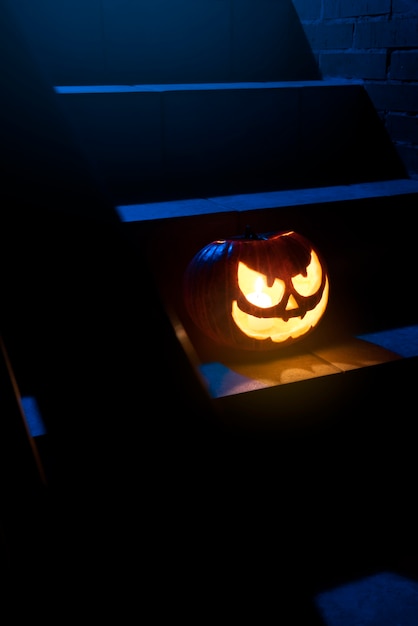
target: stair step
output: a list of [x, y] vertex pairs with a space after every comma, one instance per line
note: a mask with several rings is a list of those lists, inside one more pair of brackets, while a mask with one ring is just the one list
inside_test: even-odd
[[79, 139], [91, 161], [95, 163], [116, 206], [138, 202], [225, 195], [283, 189], [333, 186], [406, 177], [405, 170], [370, 101], [361, 81], [325, 81], [312, 81], [251, 83], [210, 83], [171, 85], [99, 86], [58, 86], [56, 91]]
[[311, 88], [329, 86], [344, 86], [363, 85], [365, 82], [360, 79], [329, 78], [321, 80], [268, 81], [254, 81], [232, 82], [224, 81], [220, 82], [176, 83], [126, 84], [110, 84], [104, 85], [100, 84], [86, 85], [57, 85], [53, 87], [57, 94], [88, 94], [99, 93], [103, 94], [118, 93], [157, 93], [187, 91], [216, 91], [243, 90], [247, 89], [254, 90], [281, 88], [298, 88], [302, 87]]
[[418, 194], [418, 180], [408, 179], [396, 179], [382, 181], [336, 186], [273, 191], [213, 197], [209, 198], [177, 199], [169, 201], [120, 205], [115, 207], [122, 222], [157, 220], [235, 211], [242, 213], [248, 211], [267, 209], [274, 209], [348, 201], [363, 200], [369, 198], [386, 198], [409, 194]]
[[335, 329], [342, 328], [353, 334], [366, 333], [416, 324], [416, 310], [407, 300], [414, 278], [416, 239], [415, 230], [408, 225], [406, 218], [416, 210], [418, 198], [418, 180], [406, 179], [393, 180], [329, 187], [230, 195], [117, 206], [117, 213], [133, 240], [146, 247], [150, 265], [153, 269], [164, 301], [182, 320], [187, 318], [182, 300], [182, 278], [187, 264], [196, 252], [211, 241], [242, 235], [248, 223], [257, 233], [293, 230], [299, 232], [312, 241], [322, 253], [328, 267], [330, 279], [330, 295], [329, 316]]
[[[211, 397], [218, 398], [294, 383], [304, 380], [345, 373], [357, 369], [370, 367], [406, 358], [418, 358], [418, 325], [402, 328], [391, 328], [386, 331], [358, 337], [346, 337], [329, 345], [325, 342], [307, 352], [300, 351], [292, 354], [278, 352], [277, 357], [268, 359], [264, 362], [255, 362], [250, 357], [237, 362], [233, 357], [228, 360], [224, 355], [221, 363], [215, 360], [203, 361], [199, 368], [201, 373], [207, 384]], [[407, 353], [403, 354], [403, 342], [407, 342]], [[390, 347], [383, 345], [386, 341]]]

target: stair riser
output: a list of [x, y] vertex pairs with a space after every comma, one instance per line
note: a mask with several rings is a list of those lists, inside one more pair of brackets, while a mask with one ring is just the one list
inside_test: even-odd
[[275, 2], [268, 0], [144, 0], [137, 1], [105, 0], [100, 2], [43, 0], [40, 7], [27, 0], [14, 0], [10, 4], [32, 48], [54, 84], [147, 83], [260, 80], [289, 80], [318, 78], [319, 73], [296, 12], [290, 0]]
[[295, 86], [286, 82], [281, 88], [191, 90], [141, 91], [130, 93], [61, 93], [59, 97], [91, 159], [96, 162], [117, 205], [138, 201], [144, 198], [184, 197], [238, 193], [258, 190], [343, 184], [402, 176], [404, 172], [365, 92], [361, 85], [329, 86]]

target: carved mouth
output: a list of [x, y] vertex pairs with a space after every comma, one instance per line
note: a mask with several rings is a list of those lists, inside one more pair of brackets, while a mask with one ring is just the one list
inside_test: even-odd
[[[232, 306], [232, 316], [236, 325], [243, 333], [252, 338], [263, 340], [270, 338], [273, 342], [280, 343], [285, 341], [291, 338], [295, 339], [304, 335], [317, 324], [325, 311], [328, 302], [329, 286], [328, 279], [326, 279], [325, 287], [315, 307], [307, 311], [302, 311], [298, 308], [284, 311], [281, 317], [274, 316], [270, 317], [268, 315], [269, 309], [263, 309], [263, 317], [255, 316], [248, 312], [242, 310], [239, 306], [237, 300], [233, 301]], [[261, 311], [247, 302], [246, 310], [252, 312]], [[278, 309], [275, 307], [271, 307], [272, 312]]]

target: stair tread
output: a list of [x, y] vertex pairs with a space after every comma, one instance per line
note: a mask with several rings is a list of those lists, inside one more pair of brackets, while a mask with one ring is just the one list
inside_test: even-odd
[[330, 79], [312, 80], [278, 81], [265, 81], [257, 82], [253, 81], [239, 82], [190, 83], [144, 84], [139, 84], [127, 85], [123, 84], [103, 85], [58, 85], [54, 87], [55, 91], [60, 94], [117, 93], [132, 93], [155, 92], [180, 91], [197, 91], [220, 90], [243, 89], [272, 89], [295, 88], [320, 87], [328, 87], [352, 85], [363, 85], [365, 81], [358, 79], [351, 79], [329, 78]]
[[[280, 386], [326, 376], [341, 374], [352, 370], [372, 367], [381, 364], [418, 356], [416, 341], [418, 327], [416, 326], [389, 329], [383, 332], [353, 337], [347, 337], [329, 345], [325, 344], [310, 351], [293, 354], [278, 351], [266, 362], [257, 362], [250, 357], [237, 363], [235, 358], [218, 360], [203, 360], [198, 367], [206, 383], [211, 397], [216, 398]], [[408, 343], [408, 351], [404, 354], [404, 343]]]
[[120, 205], [115, 208], [122, 222], [144, 221], [218, 213], [222, 213], [230, 211], [244, 211], [258, 209], [280, 208], [284, 207], [362, 199], [375, 197], [392, 196], [407, 194], [418, 194], [418, 180], [412, 179], [395, 179], [382, 181], [324, 187], [295, 189], [238, 194], [205, 198], [178, 199], [160, 202], [152, 202]]

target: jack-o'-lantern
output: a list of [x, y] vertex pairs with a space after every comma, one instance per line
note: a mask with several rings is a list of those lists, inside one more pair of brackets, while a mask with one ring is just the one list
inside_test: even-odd
[[214, 241], [197, 252], [188, 265], [184, 277], [184, 299], [186, 311], [197, 328], [219, 345], [246, 350], [270, 350], [289, 345], [303, 338], [317, 326], [327, 307], [329, 292], [329, 280], [324, 260], [308, 239], [293, 231], [256, 235], [248, 227], [244, 236]]

